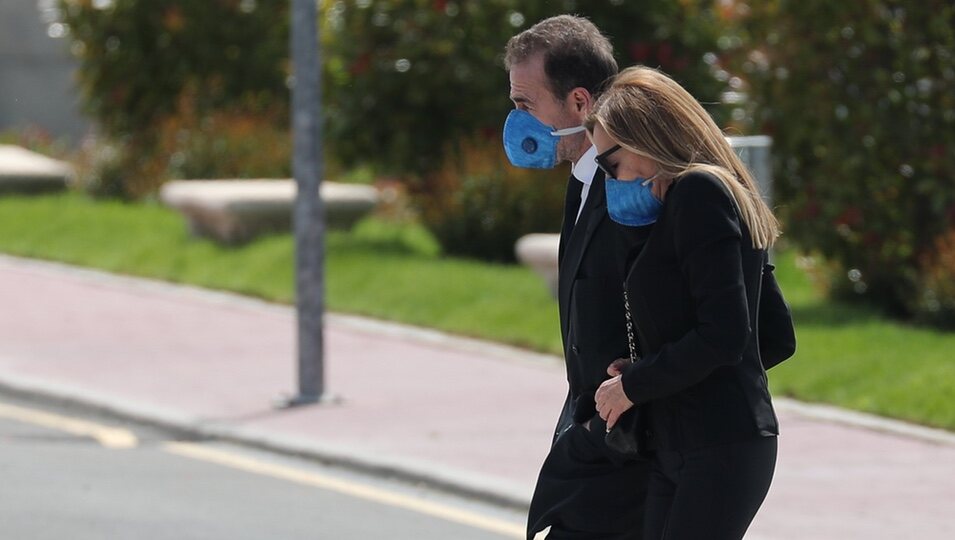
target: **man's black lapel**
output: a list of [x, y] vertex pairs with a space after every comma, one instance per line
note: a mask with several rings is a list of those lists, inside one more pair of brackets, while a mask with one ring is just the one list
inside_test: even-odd
[[604, 174], [598, 170], [595, 175], [589, 190], [584, 208], [565, 245], [559, 268], [559, 303], [569, 309], [570, 294], [574, 278], [577, 272], [584, 254], [596, 228], [607, 215], [605, 200]]
[[565, 194], [565, 205], [563, 215], [563, 221], [559, 241], [559, 245], [558, 262], [562, 261], [565, 250], [572, 232], [574, 228], [578, 210], [580, 206], [583, 183], [578, 180], [571, 174], [568, 180], [568, 185]]

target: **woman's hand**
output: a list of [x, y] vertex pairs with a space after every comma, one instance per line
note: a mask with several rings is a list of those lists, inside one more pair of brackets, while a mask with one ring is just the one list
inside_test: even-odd
[[622, 375], [624, 368], [631, 363], [632, 363], [630, 359], [626, 358], [621, 358], [614, 361], [608, 366], [607, 371], [608, 375], [612, 377]]
[[[621, 375], [617, 375], [612, 378], [602, 383], [595, 394], [596, 408], [601, 418], [606, 421], [607, 429], [608, 433], [616, 423], [621, 415], [635, 405], [628, 398], [623, 389]], [[608, 368], [608, 372], [613, 368], [616, 362]]]

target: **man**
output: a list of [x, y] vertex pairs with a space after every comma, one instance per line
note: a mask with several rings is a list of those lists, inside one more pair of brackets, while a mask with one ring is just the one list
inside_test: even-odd
[[608, 448], [604, 440], [607, 425], [597, 415], [593, 394], [607, 377], [608, 365], [616, 359], [629, 356], [622, 286], [627, 259], [644, 241], [650, 229], [625, 227], [612, 222], [607, 214], [603, 175], [595, 165], [595, 151], [580, 127], [602, 88], [618, 72], [610, 43], [590, 21], [579, 17], [562, 15], [542, 21], [508, 41], [504, 61], [510, 77], [510, 97], [515, 106], [505, 125], [505, 147], [511, 162], [518, 166], [549, 167], [563, 161], [572, 163], [560, 241], [558, 299], [569, 392], [558, 422], [552, 448], [542, 467], [528, 517], [528, 539], [549, 527], [548, 539], [641, 539], [648, 469], [646, 461], [626, 458]]

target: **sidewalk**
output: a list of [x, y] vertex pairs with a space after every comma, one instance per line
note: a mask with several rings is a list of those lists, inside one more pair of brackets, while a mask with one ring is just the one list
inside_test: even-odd
[[[422, 481], [514, 506], [527, 504], [566, 390], [562, 364], [552, 357], [361, 318], [329, 315], [326, 321], [327, 381], [340, 403], [286, 410], [272, 409], [273, 400], [295, 389], [294, 316], [292, 309], [229, 295], [0, 256], [0, 385], [2, 389], [95, 406], [128, 417], [289, 452], [298, 452], [350, 466]], [[782, 431], [776, 481], [748, 537], [759, 540], [810, 539], [955, 538], [955, 435], [778, 400]], [[845, 420], [871, 422], [881, 431], [847, 424]]]

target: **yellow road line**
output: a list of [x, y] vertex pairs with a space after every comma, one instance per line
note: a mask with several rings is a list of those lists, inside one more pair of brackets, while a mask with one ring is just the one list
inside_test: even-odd
[[35, 425], [84, 437], [90, 437], [96, 440], [104, 447], [116, 449], [127, 449], [137, 447], [138, 439], [135, 434], [125, 429], [110, 427], [83, 420], [72, 418], [37, 410], [0, 403], [0, 417], [16, 421]]
[[404, 509], [499, 534], [505, 537], [521, 539], [525, 538], [523, 526], [445, 505], [418, 499], [414, 497], [297, 469], [292, 467], [269, 463], [225, 451], [191, 443], [170, 443], [165, 444], [166, 451], [178, 455], [225, 466], [245, 471], [337, 492], [349, 496]]

